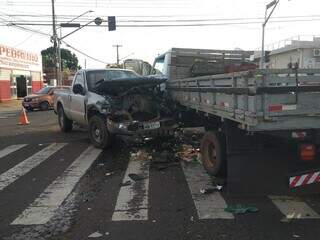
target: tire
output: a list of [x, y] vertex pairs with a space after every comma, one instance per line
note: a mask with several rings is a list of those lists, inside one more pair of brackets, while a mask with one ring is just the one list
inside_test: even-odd
[[60, 127], [60, 128], [62, 132], [70, 132], [72, 129], [73, 125], [73, 121], [69, 119], [68, 118], [65, 114], [64, 111], [63, 107], [60, 106], [58, 109], [58, 120]]
[[224, 176], [226, 173], [226, 157], [225, 138], [223, 134], [218, 132], [212, 132], [207, 132], [203, 137], [201, 141], [201, 157], [202, 163], [205, 169], [209, 175], [214, 176]]
[[50, 107], [48, 102], [42, 102], [40, 105], [40, 109], [43, 111], [45, 111], [49, 110]]
[[112, 136], [109, 132], [107, 128], [105, 119], [101, 116], [97, 115], [94, 115], [89, 119], [88, 130], [89, 137], [91, 142], [95, 147], [99, 148], [104, 149], [110, 146], [112, 141]]

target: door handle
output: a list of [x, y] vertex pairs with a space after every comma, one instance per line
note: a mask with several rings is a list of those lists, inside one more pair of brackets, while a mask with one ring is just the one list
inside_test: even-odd
[[68, 98], [71, 103], [72, 98], [70, 94], [68, 97]]

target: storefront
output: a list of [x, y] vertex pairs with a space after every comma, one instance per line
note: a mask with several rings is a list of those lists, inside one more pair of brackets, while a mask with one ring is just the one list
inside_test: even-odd
[[41, 55], [23, 50], [18, 49], [10, 47], [0, 44], [0, 101], [6, 101], [12, 99], [21, 98], [27, 95], [35, 92], [42, 88], [43, 84], [42, 73], [42, 62]]

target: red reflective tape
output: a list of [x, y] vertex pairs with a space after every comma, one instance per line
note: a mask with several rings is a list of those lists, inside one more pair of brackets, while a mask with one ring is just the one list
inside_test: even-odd
[[320, 173], [319, 175], [314, 182], [320, 182]]
[[311, 173], [309, 174], [308, 174], [302, 183], [302, 185], [304, 185], [308, 184], [308, 182], [310, 179], [315, 173]]
[[295, 187], [298, 181], [300, 180], [301, 176], [297, 176], [293, 178], [295, 179], [290, 183], [290, 187]]
[[283, 110], [282, 105], [271, 105], [270, 107], [269, 105], [268, 111], [273, 112], [278, 112]]

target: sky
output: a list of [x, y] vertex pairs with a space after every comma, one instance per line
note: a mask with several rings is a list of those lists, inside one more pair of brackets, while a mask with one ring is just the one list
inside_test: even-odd
[[[143, 59], [151, 63], [157, 55], [163, 53], [173, 47], [212, 49], [231, 49], [256, 50], [261, 46], [262, 25], [266, 4], [271, 1], [259, 0], [147, 0], [56, 0], [55, 5], [58, 23], [64, 22], [89, 10], [93, 11], [74, 21], [84, 23], [98, 17], [105, 19], [109, 16], [116, 16], [117, 22], [117, 30], [111, 32], [105, 27], [85, 27], [64, 39], [69, 45], [102, 62], [95, 61], [77, 52], [63, 44], [62, 47], [69, 49], [76, 54], [82, 67], [86, 64], [87, 68], [99, 68], [104, 67], [106, 63], [116, 63], [116, 50], [112, 45], [119, 44], [123, 46], [119, 49], [120, 59], [131, 58]], [[5, 26], [8, 22], [23, 23], [29, 23], [38, 19], [49, 24], [51, 20], [51, 0], [31, 0], [27, 2], [22, 0], [0, 0], [0, 43], [9, 46], [34, 52], [38, 52], [52, 45], [50, 37], [27, 31], [11, 26]], [[299, 35], [320, 35], [318, 28], [320, 21], [320, 0], [280, 0], [266, 28], [265, 41], [266, 45]], [[147, 27], [120, 27], [124, 24], [136, 25], [145, 24], [172, 24], [171, 20], [175, 24], [183, 24], [205, 23], [216, 24], [211, 26]], [[22, 26], [52, 35], [52, 26]], [[63, 36], [72, 30], [68, 28], [61, 29]], [[253, 24], [229, 24], [249, 21]], [[73, 15], [68, 18], [62, 19], [62, 15]], [[189, 22], [196, 19], [198, 22]], [[286, 23], [282, 20], [291, 20]]]

